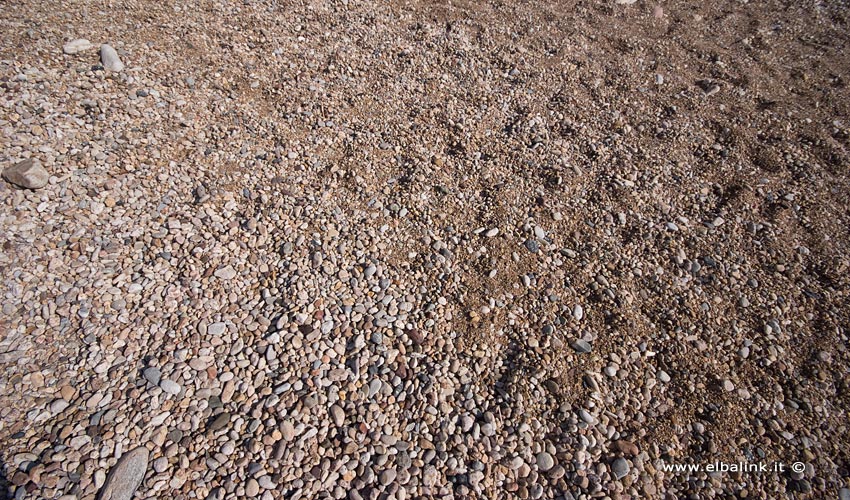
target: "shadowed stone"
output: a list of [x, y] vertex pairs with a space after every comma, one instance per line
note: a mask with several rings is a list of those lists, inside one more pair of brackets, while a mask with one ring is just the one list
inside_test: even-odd
[[29, 158], [8, 167], [2, 173], [3, 178], [9, 182], [23, 188], [30, 189], [40, 189], [47, 185], [49, 177], [48, 172], [44, 169], [39, 161], [31, 158]]

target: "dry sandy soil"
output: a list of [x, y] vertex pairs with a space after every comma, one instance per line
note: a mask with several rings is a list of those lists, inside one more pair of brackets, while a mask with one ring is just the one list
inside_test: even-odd
[[[0, 169], [34, 157], [51, 175], [47, 186], [36, 191], [0, 184], [0, 457], [3, 465], [0, 498], [94, 499], [121, 480], [107, 474], [128, 449], [148, 449], [136, 498], [839, 498], [850, 499], [850, 255], [850, 5], [845, 1], [536, 1], [63, 1], [2, 1], [0, 25]], [[672, 464], [785, 464], [785, 470], [751, 473], [664, 470]], [[127, 67], [115, 73], [100, 66], [99, 44], [111, 43]], [[63, 44], [82, 37], [95, 46], [76, 54], [63, 54]]]

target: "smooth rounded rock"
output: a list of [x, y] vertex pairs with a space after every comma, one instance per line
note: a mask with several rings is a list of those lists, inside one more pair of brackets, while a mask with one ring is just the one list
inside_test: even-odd
[[379, 480], [381, 484], [385, 486], [390, 484], [396, 479], [397, 475], [397, 471], [394, 469], [386, 469], [380, 473]]
[[545, 472], [549, 470], [554, 467], [555, 463], [554, 458], [549, 453], [544, 451], [537, 454], [536, 461], [539, 470]]
[[169, 379], [164, 379], [160, 381], [159, 386], [163, 391], [169, 394], [175, 395], [179, 394], [181, 390], [181, 386], [175, 382]]
[[120, 59], [116, 50], [108, 44], [102, 44], [100, 51], [101, 61], [104, 68], [110, 71], [117, 72], [123, 71], [124, 65]]
[[590, 425], [591, 425], [595, 423], [595, 419], [594, 418], [589, 412], [584, 409], [579, 409], [578, 413], [581, 420]]
[[337, 405], [332, 405], [329, 412], [332, 420], [336, 426], [341, 426], [343, 423], [345, 418], [345, 414], [343, 410]]
[[250, 497], [254, 497], [258, 495], [260, 490], [260, 486], [257, 480], [250, 478], [246, 483], [245, 488], [245, 492], [246, 496]]

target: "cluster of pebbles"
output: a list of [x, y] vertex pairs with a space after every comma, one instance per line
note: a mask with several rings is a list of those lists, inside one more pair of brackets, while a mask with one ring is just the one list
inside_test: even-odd
[[[850, 498], [850, 351], [850, 239], [847, 71], [846, 15], [837, 7], [738, 6], [741, 12], [679, 2], [662, 7], [641, 2], [444, 4], [359, 1], [283, 3], [267, 0], [215, 0], [193, 4], [119, 0], [58, 5], [27, 1], [3, 5], [0, 47], [0, 307], [0, 497], [74, 500], [184, 499], [627, 498]], [[780, 473], [673, 471], [671, 465], [716, 463], [787, 464]], [[807, 67], [815, 53], [823, 66]]]

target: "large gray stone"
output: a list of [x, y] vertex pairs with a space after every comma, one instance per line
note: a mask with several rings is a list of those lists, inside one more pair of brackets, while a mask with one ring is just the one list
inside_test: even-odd
[[49, 178], [49, 174], [36, 159], [29, 158], [24, 160], [6, 168], [3, 172], [2, 175], [5, 180], [20, 187], [28, 189], [40, 189], [47, 185]]
[[124, 65], [120, 59], [116, 50], [108, 44], [103, 44], [100, 51], [101, 61], [105, 69], [115, 72], [119, 72], [124, 69]]
[[149, 451], [144, 447], [137, 447], [121, 456], [117, 463], [112, 468], [98, 496], [98, 500], [131, 500], [134, 494], [146, 475], [149, 456]]

